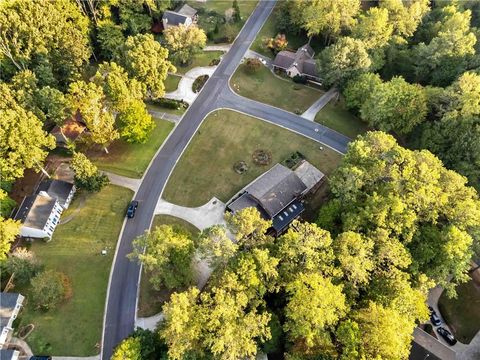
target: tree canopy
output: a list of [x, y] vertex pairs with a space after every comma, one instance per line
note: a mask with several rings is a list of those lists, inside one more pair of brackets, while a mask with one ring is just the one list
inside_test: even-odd
[[185, 26], [181, 24], [178, 26], [173, 26], [168, 28], [164, 31], [164, 35], [167, 46], [174, 59], [183, 64], [188, 63], [196, 53], [200, 51], [205, 47], [207, 38], [205, 32], [197, 26]]

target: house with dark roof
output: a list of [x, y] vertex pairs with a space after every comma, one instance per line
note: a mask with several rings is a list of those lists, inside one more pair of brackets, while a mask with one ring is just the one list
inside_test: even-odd
[[[23, 305], [24, 297], [23, 295], [16, 293], [10, 293], [0, 292], [0, 330], [1, 328], [0, 337], [0, 349], [5, 348], [9, 341], [12, 335], [13, 329], [13, 323]], [[1, 359], [3, 360], [3, 356]]]
[[76, 189], [75, 185], [71, 183], [65, 181], [52, 179], [48, 179], [41, 182], [37, 190], [37, 194], [41, 193], [57, 200], [60, 205], [63, 209], [67, 209], [75, 193]]
[[320, 80], [317, 70], [314, 58], [315, 52], [309, 44], [305, 44], [295, 52], [289, 51], [288, 50], [280, 51], [276, 56], [273, 63], [274, 70], [286, 73], [289, 77], [302, 76], [310, 80], [316, 81]]
[[414, 338], [409, 358], [409, 360], [456, 360], [456, 352], [452, 349], [441, 342], [437, 339], [418, 327], [414, 331]]
[[15, 220], [19, 220], [21, 222], [20, 235], [23, 237], [33, 239], [37, 238], [50, 240], [55, 229], [58, 224], [63, 208], [57, 200], [43, 191], [37, 194], [25, 197], [22, 202], [14, 218]]
[[175, 26], [183, 25], [187, 27], [197, 22], [198, 19], [197, 10], [191, 7], [187, 4], [183, 4], [185, 5], [179, 7], [173, 11], [167, 9], [163, 14], [162, 19], [163, 29], [165, 30], [170, 27]]
[[305, 209], [301, 199], [309, 192], [321, 183], [324, 174], [305, 160], [302, 160], [294, 171], [280, 164], [277, 164], [256, 179], [239, 192], [227, 206], [227, 211], [236, 212], [248, 207], [255, 207], [264, 219], [272, 221], [272, 230], [275, 234], [279, 234], [285, 230], [291, 222], [301, 214]]

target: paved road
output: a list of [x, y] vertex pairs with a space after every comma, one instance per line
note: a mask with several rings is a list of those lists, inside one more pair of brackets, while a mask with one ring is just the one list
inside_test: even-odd
[[212, 111], [219, 108], [228, 108], [241, 111], [286, 128], [321, 142], [340, 152], [345, 152], [349, 139], [332, 130], [285, 111], [241, 97], [232, 92], [228, 85], [229, 79], [234, 72], [273, 8], [275, 1], [261, 1], [250, 17], [237, 38], [194, 102], [189, 108], [154, 159], [144, 177], [135, 198], [140, 203], [135, 218], [127, 220], [121, 236], [113, 266], [106, 306], [106, 311], [102, 344], [102, 360], [109, 360], [115, 346], [134, 330], [137, 290], [140, 271], [140, 265], [129, 261], [126, 257], [132, 250], [131, 241], [150, 227], [157, 202], [173, 168], [204, 118]]

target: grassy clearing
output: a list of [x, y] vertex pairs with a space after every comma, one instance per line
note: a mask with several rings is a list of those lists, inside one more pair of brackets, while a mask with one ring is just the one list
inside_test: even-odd
[[[339, 154], [325, 147], [319, 151], [319, 144], [304, 137], [254, 118], [233, 111], [221, 110], [209, 115], [204, 122], [177, 164], [164, 191], [163, 196], [166, 200], [180, 205], [193, 207], [202, 205], [215, 196], [224, 202], [229, 200], [240, 189], [276, 163], [284, 160], [296, 151], [301, 152], [307, 159], [327, 175], [336, 167], [341, 158]], [[272, 153], [272, 163], [268, 166], [256, 166], [252, 160], [252, 153], [258, 149], [266, 149]], [[245, 161], [250, 169], [240, 176], [233, 169], [233, 165], [238, 161]]]
[[133, 178], [141, 178], [152, 158], [165, 139], [173, 128], [175, 124], [165, 120], [155, 119], [156, 126], [150, 135], [146, 143], [142, 144], [134, 144], [128, 143], [122, 140], [117, 141], [109, 147], [109, 154], [101, 153], [96, 155], [93, 160], [100, 169], [121, 175]]
[[170, 74], [169, 74], [166, 79], [164, 83], [166, 92], [172, 92], [176, 90], [181, 79], [181, 77], [176, 75]]
[[[143, 272], [141, 278], [137, 315], [140, 317], [148, 317], [160, 313], [163, 303], [168, 300], [172, 292], [165, 289], [158, 291], [153, 289], [149, 282], [150, 274], [147, 272]], [[152, 224], [152, 229], [160, 225], [169, 225], [182, 227], [191, 233], [194, 237], [200, 231], [195, 226], [184, 220], [173, 216], [165, 215], [156, 215]]]
[[302, 113], [318, 99], [324, 92], [304, 85], [294, 83], [293, 80], [280, 78], [272, 74], [270, 70], [262, 66], [258, 71], [253, 74], [247, 73], [245, 65], [241, 65], [234, 74], [230, 83], [233, 89], [240, 95], [296, 113]]
[[[198, 24], [207, 34], [211, 33], [208, 43], [219, 43], [224, 42], [225, 31], [226, 27], [223, 23], [223, 19], [225, 15], [226, 10], [232, 8], [232, 1], [228, 0], [213, 0], [202, 2], [191, 0], [186, 2], [197, 10], [203, 9], [203, 14], [199, 14]], [[257, 0], [239, 0], [238, 3], [240, 9], [241, 21], [229, 24], [232, 29], [232, 35], [236, 36], [240, 31], [246, 21], [255, 8], [258, 2]], [[213, 34], [217, 21], [219, 24], [217, 34]]]
[[185, 66], [183, 65], [175, 64], [178, 74], [186, 74], [190, 70], [196, 67], [201, 67], [210, 66], [212, 61], [218, 59], [223, 55], [223, 51], [203, 51], [194, 56], [193, 60], [189, 64]]
[[465, 344], [469, 343], [480, 329], [480, 284], [475, 282], [474, 280], [471, 280], [466, 283], [459, 285], [457, 288], [458, 297], [455, 299], [449, 299], [443, 292], [438, 303], [440, 311], [445, 320], [452, 330], [455, 337], [461, 342]]
[[[70, 222], [58, 226], [50, 243], [35, 241], [30, 248], [47, 269], [52, 269], [65, 273], [70, 279], [73, 289], [73, 297], [57, 308], [48, 312], [35, 311], [29, 300], [29, 288], [20, 291], [26, 296], [27, 304], [20, 314], [18, 328], [31, 323], [35, 325], [35, 329], [26, 339], [34, 353], [68, 356], [87, 356], [98, 354], [101, 337], [104, 307], [109, 273], [118, 237], [124, 219], [126, 207], [134, 192], [124, 188], [110, 185], [97, 194], [87, 194], [84, 205]], [[76, 198], [65, 215], [71, 214], [79, 204], [80, 199]], [[100, 253], [102, 249], [107, 249], [107, 255], [103, 257]]]
[[367, 124], [347, 110], [343, 98], [338, 101], [333, 100], [324, 107], [315, 117], [315, 121], [339, 132], [349, 137], [354, 138], [358, 135], [364, 133], [368, 130]]

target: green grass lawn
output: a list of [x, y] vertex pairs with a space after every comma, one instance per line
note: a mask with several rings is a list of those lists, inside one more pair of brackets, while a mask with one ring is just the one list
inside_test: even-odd
[[156, 126], [150, 135], [146, 143], [142, 144], [133, 144], [120, 140], [113, 143], [109, 148], [109, 155], [103, 152], [97, 154], [94, 158], [94, 162], [100, 169], [121, 175], [133, 178], [141, 178], [152, 158], [165, 139], [173, 128], [175, 124], [165, 120], [155, 119]]
[[179, 109], [173, 109], [162, 106], [158, 104], [150, 103], [151, 102], [147, 103], [146, 104], [147, 110], [152, 111], [154, 111], [162, 113], [166, 113], [176, 115], [181, 115], [187, 110], [183, 108]]
[[176, 90], [181, 79], [181, 77], [176, 75], [170, 74], [169, 74], [166, 79], [164, 83], [166, 92], [172, 92]]
[[465, 344], [468, 344], [480, 329], [480, 284], [471, 280], [466, 283], [459, 285], [456, 290], [458, 295], [457, 299], [448, 299], [444, 291], [439, 300], [439, 308], [442, 315], [447, 323], [450, 327], [455, 337], [461, 342]]
[[339, 101], [332, 100], [315, 116], [315, 121], [339, 132], [349, 137], [354, 138], [358, 135], [364, 133], [368, 130], [367, 124], [346, 109], [343, 98], [338, 100]]
[[[204, 122], [177, 164], [162, 195], [166, 200], [180, 205], [193, 207], [203, 205], [214, 196], [225, 202], [244, 186], [275, 164], [284, 160], [294, 152], [299, 151], [313, 164], [327, 175], [338, 165], [341, 155], [328, 148], [319, 149], [320, 144], [284, 129], [251, 117], [233, 111], [221, 110], [209, 115]], [[252, 153], [258, 149], [264, 149], [272, 152], [272, 163], [268, 166], [256, 166], [252, 160]], [[238, 161], [245, 161], [249, 168], [246, 172], [239, 176], [233, 169], [233, 165]]]
[[[192, 0], [188, 1], [189, 5], [197, 9], [205, 9], [204, 13], [199, 15], [198, 25], [207, 33], [214, 30], [216, 22], [225, 16], [225, 10], [232, 8], [232, 1], [228, 0], [211, 0], [204, 2], [200, 2]], [[229, 24], [232, 28], [233, 34], [236, 36], [240, 31], [246, 21], [255, 8], [258, 2], [257, 0], [239, 0], [238, 3], [240, 9], [241, 21]], [[214, 34], [212, 38], [207, 41], [211, 44], [221, 42], [221, 40], [224, 36], [225, 30], [225, 24], [219, 24], [218, 33]]]
[[[21, 292], [26, 296], [27, 304], [20, 313], [18, 329], [25, 325], [32, 323], [36, 327], [26, 340], [35, 354], [44, 354], [66, 356], [89, 356], [99, 353], [108, 279], [117, 241], [125, 215], [125, 210], [134, 192], [124, 188], [110, 185], [97, 194], [86, 194], [85, 204], [71, 221], [56, 228], [51, 242], [35, 241], [30, 248], [47, 269], [52, 269], [65, 273], [70, 279], [73, 290], [73, 296], [57, 308], [48, 312], [34, 311], [27, 288]], [[77, 197], [65, 215], [71, 214], [80, 201]], [[101, 249], [107, 249], [107, 256], [101, 256]]]
[[[149, 280], [150, 276], [148, 272], [143, 272], [141, 278], [137, 315], [140, 317], [148, 317], [160, 313], [163, 303], [168, 300], [172, 292], [165, 289], [160, 291], [154, 290], [150, 284]], [[152, 229], [160, 225], [169, 225], [182, 227], [188, 231], [194, 236], [200, 232], [195, 226], [184, 220], [173, 216], [165, 215], [155, 215], [152, 225]]]
[[196, 67], [201, 67], [210, 66], [211, 61], [218, 59], [223, 55], [223, 51], [204, 51], [195, 55], [190, 64], [186, 66], [175, 64], [178, 74], [185, 74], [190, 70]]
[[272, 74], [270, 70], [263, 66], [254, 74], [250, 74], [246, 72], [245, 65], [240, 65], [230, 81], [232, 88], [240, 95], [296, 113], [302, 113], [318, 99], [324, 92], [304, 85], [294, 83], [292, 80], [280, 78]]

